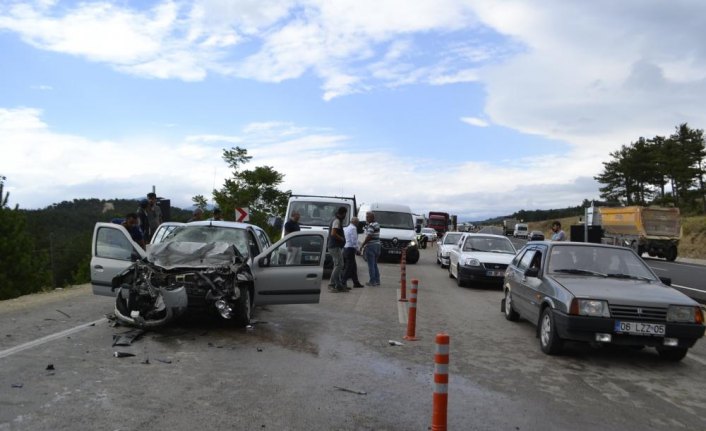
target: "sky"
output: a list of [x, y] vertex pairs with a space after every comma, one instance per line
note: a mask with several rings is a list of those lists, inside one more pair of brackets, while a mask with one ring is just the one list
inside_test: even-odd
[[358, 202], [407, 203], [416, 214], [442, 210], [459, 216], [459, 220], [480, 220], [517, 211], [575, 206], [600, 196], [595, 179], [611, 152], [642, 137], [671, 134], [679, 123], [702, 129], [706, 124], [706, 4], [700, 0], [501, 0], [284, 0], [106, 1], [0, 0], [0, 170], [13, 207], [32, 209], [81, 198], [140, 198], [153, 189], [180, 208], [190, 208], [195, 195], [211, 196], [232, 173], [222, 158], [222, 151], [239, 145], [253, 157], [247, 168], [266, 165], [285, 175], [280, 188], [298, 194], [356, 196]]

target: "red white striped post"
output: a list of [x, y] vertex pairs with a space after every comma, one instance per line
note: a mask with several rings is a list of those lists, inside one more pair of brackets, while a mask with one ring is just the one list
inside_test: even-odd
[[436, 336], [436, 350], [434, 358], [435, 365], [434, 372], [434, 387], [431, 431], [447, 431], [448, 380], [449, 346], [450, 336], [445, 333], [438, 333]]
[[404, 248], [402, 252], [400, 266], [401, 270], [401, 274], [400, 285], [401, 285], [400, 292], [400, 297], [399, 302], [407, 302], [406, 295], [406, 248]]
[[416, 329], [416, 315], [417, 303], [418, 281], [417, 279], [412, 279], [410, 284], [412, 284], [409, 301], [408, 319], [407, 326], [407, 334], [403, 337], [405, 340], [414, 341], [419, 340], [415, 337]]

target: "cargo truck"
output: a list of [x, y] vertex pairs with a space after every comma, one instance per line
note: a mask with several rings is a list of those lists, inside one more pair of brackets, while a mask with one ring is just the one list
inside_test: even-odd
[[516, 224], [520, 223], [520, 221], [516, 219], [504, 219], [503, 222], [503, 230], [505, 235], [512, 235], [514, 234], [515, 226]]
[[430, 211], [427, 221], [427, 226], [435, 229], [439, 237], [442, 237], [448, 229], [450, 218], [449, 214], [445, 212], [438, 212]]
[[649, 256], [663, 258], [673, 262], [677, 257], [681, 232], [680, 213], [679, 208], [671, 208], [652, 206], [647, 207], [637, 206], [628, 206], [626, 207], [606, 207], [588, 208], [587, 220], [590, 225], [600, 225], [603, 232], [601, 241], [608, 244], [628, 246], [632, 248], [640, 255], [647, 252]]

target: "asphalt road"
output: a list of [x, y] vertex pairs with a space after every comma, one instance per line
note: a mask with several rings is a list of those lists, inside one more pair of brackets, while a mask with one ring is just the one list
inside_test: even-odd
[[[136, 429], [333, 430], [427, 430], [431, 421], [434, 335], [443, 330], [451, 335], [448, 429], [465, 430], [706, 430], [706, 344], [701, 339], [680, 364], [661, 361], [653, 349], [640, 350], [569, 344], [565, 354], [551, 358], [540, 351], [532, 324], [507, 322], [500, 312], [500, 288], [460, 288], [434, 262], [435, 248], [427, 248], [418, 264], [407, 266], [408, 278], [420, 279], [417, 331], [418, 341], [405, 341], [406, 309], [398, 300], [399, 265], [381, 264], [382, 287], [355, 289], [345, 294], [323, 291], [320, 305], [274, 306], [256, 310], [257, 323], [250, 329], [231, 328], [222, 321], [185, 320], [162, 331], [146, 333], [130, 347], [111, 347], [113, 335], [130, 329], [110, 327], [103, 316], [112, 310], [111, 298], [93, 296], [87, 286], [0, 302], [0, 430], [132, 430]], [[114, 358], [115, 350], [133, 353], [134, 357]], [[403, 342], [402, 346], [390, 346], [389, 340]]]

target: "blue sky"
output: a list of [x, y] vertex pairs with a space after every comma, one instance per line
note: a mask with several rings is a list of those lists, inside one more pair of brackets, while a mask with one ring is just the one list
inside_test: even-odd
[[241, 0], [80, 2], [0, 0], [0, 175], [6, 175], [11, 204], [33, 209], [76, 198], [132, 198], [142, 196], [153, 187], [177, 206], [190, 207], [192, 195], [209, 195], [228, 175], [221, 150], [237, 145], [248, 149], [253, 165], [269, 165], [286, 175], [282, 188], [305, 194], [355, 194], [360, 202], [385, 201], [408, 204], [418, 213], [444, 209], [465, 219], [481, 219], [525, 209], [566, 207], [599, 196], [595, 180], [610, 152], [642, 136], [669, 135], [678, 123], [704, 128], [706, 3], [698, 1], [605, 1], [373, 0]]

